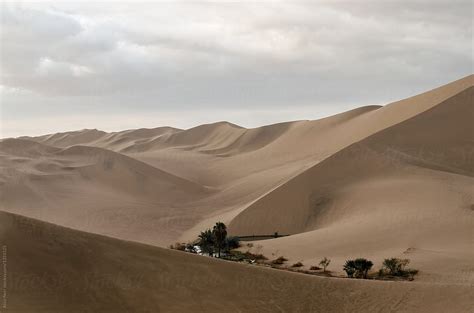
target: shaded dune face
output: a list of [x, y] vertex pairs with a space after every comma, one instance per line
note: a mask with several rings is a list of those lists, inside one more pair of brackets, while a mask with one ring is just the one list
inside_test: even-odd
[[[319, 224], [318, 219], [327, 212], [335, 209], [338, 194], [346, 188], [369, 181], [394, 178], [399, 179], [414, 177], [420, 172], [442, 172], [438, 175], [451, 174], [464, 175], [471, 179], [474, 175], [474, 130], [472, 122], [474, 115], [474, 107], [472, 103], [474, 87], [471, 87], [448, 99], [429, 110], [401, 123], [379, 132], [342, 150], [281, 186], [253, 204], [234, 219], [231, 224], [231, 231], [237, 233], [251, 233], [279, 231], [292, 234], [312, 230], [312, 225]], [[367, 197], [373, 197], [371, 191], [367, 189]], [[386, 198], [380, 200], [387, 202], [395, 199]]]
[[425, 281], [464, 284], [470, 281], [466, 273], [473, 273], [470, 264], [474, 259], [472, 248], [472, 209], [474, 202], [474, 164], [473, 87], [469, 87], [427, 110], [405, 121], [383, 130], [342, 150], [287, 182], [255, 202], [233, 219], [229, 226], [230, 233], [269, 233], [277, 232], [297, 235], [274, 240], [256, 242], [266, 255], [285, 255], [292, 261], [300, 260], [307, 264], [315, 264], [325, 256], [332, 256], [332, 264], [336, 269], [341, 268], [347, 258], [363, 255], [372, 259], [378, 267], [387, 255], [410, 258], [414, 267], [422, 268], [419, 278]]
[[8, 311], [13, 312], [113, 312], [117, 313], [134, 312], [256, 312], [378, 312], [388, 307], [401, 312], [469, 312], [470, 290], [468, 286], [455, 286], [435, 284], [387, 282], [322, 278], [228, 262], [82, 232], [0, 211], [0, 241], [8, 257]]

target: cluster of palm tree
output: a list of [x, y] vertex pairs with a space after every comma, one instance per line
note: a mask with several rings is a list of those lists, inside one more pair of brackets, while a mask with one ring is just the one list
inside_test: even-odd
[[221, 257], [221, 252], [225, 250], [236, 248], [239, 246], [238, 238], [234, 237], [227, 237], [227, 228], [225, 224], [221, 222], [217, 222], [212, 229], [208, 229], [204, 231], [202, 231], [198, 237], [197, 245], [199, 245], [202, 251], [212, 256], [216, 251], [219, 258]]

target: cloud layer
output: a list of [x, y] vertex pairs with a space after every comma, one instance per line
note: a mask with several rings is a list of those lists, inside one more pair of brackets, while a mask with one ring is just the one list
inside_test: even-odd
[[206, 3], [192, 2], [69, 4], [2, 4], [1, 23], [1, 129], [3, 137], [87, 127], [114, 129], [168, 124], [179, 127], [189, 127], [200, 123], [223, 119], [249, 126], [286, 120], [315, 118], [365, 104], [383, 103], [411, 95], [472, 73], [472, 1], [357, 1], [271, 2]]

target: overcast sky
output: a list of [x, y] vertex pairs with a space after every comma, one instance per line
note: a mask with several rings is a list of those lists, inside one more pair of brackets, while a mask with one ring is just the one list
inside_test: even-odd
[[0, 137], [40, 134], [86, 128], [97, 128], [108, 131], [145, 127], [169, 126], [188, 128], [199, 124], [225, 120], [248, 127], [297, 119], [316, 119], [363, 105], [383, 104], [412, 95], [473, 73], [473, 10], [471, 1], [415, 1], [348, 0], [344, 1], [270, 2], [239, 1], [220, 3], [190, 1], [131, 3], [103, 2], [99, 4], [74, 2], [38, 3], [3, 3], [1, 9], [1, 79], [0, 84], [1, 118]]

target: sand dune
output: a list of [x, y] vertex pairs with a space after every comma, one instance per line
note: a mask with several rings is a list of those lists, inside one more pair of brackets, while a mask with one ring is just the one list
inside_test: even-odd
[[327, 255], [339, 271], [345, 258], [357, 256], [370, 257], [379, 264], [383, 257], [401, 256], [409, 252], [415, 266], [421, 270], [420, 281], [463, 284], [472, 284], [471, 249], [473, 164], [472, 93], [473, 75], [420, 95], [383, 106], [367, 106], [315, 121], [296, 121], [248, 129], [226, 122], [198, 126], [187, 130], [166, 127], [110, 133], [88, 130], [0, 141], [0, 209], [91, 232], [163, 246], [178, 240], [191, 240], [201, 230], [221, 220], [229, 224], [233, 234], [289, 233], [293, 236], [258, 243], [267, 255], [283, 254], [308, 266]]
[[[363, 181], [370, 177], [385, 177], [389, 173], [396, 175], [412, 175], [412, 171], [418, 171], [413, 167], [418, 167], [445, 172], [464, 175], [470, 177], [474, 176], [474, 148], [472, 144], [474, 140], [474, 127], [471, 120], [474, 115], [474, 108], [471, 103], [474, 92], [473, 86], [426, 112], [422, 113], [411, 119], [386, 129], [339, 152], [286, 183], [257, 202], [242, 214], [251, 214], [252, 210], [257, 210], [264, 201], [273, 201], [266, 206], [272, 207], [273, 215], [279, 216], [288, 226], [281, 225], [284, 231], [293, 233], [308, 230], [301, 227], [311, 223], [306, 215], [302, 218], [299, 226], [287, 218], [296, 218], [294, 210], [289, 209], [294, 206], [301, 210], [307, 210], [312, 193], [317, 196], [316, 190], [329, 190], [318, 194], [322, 198], [330, 196], [329, 188], [341, 188], [355, 181]], [[249, 223], [252, 219], [256, 224], [261, 223], [252, 217], [241, 223], [243, 227], [251, 227]], [[281, 210], [289, 216], [280, 216], [276, 207], [286, 207], [290, 208]], [[324, 205], [325, 199], [314, 201]], [[232, 223], [237, 229], [238, 218]], [[244, 232], [258, 231], [248, 229]]]
[[143, 140], [147, 141], [165, 134], [181, 131], [182, 130], [170, 127], [158, 127], [150, 129], [145, 128], [128, 130], [108, 133], [95, 129], [85, 129], [80, 131], [76, 131], [47, 135], [36, 137], [31, 137], [25, 136], [19, 138], [35, 141], [47, 145], [64, 148], [76, 145], [84, 145], [101, 147], [116, 151], [122, 150], [128, 147], [140, 144]]
[[47, 135], [36, 137], [21, 137], [25, 139], [34, 140], [43, 144], [59, 147], [65, 147], [78, 144], [85, 144], [93, 142], [101, 138], [107, 134], [106, 132], [95, 129], [84, 129], [84, 130], [59, 133]]
[[[417, 96], [390, 104], [384, 107], [365, 107], [320, 120], [293, 122], [283, 134], [263, 148], [250, 153], [244, 153], [217, 159], [199, 157], [201, 163], [208, 164], [205, 174], [196, 173], [186, 167], [184, 172], [175, 171], [170, 164], [179, 163], [190, 163], [186, 157], [172, 159], [162, 156], [170, 151], [146, 153], [135, 157], [147, 156], [144, 160], [153, 165], [153, 156], [169, 166], [171, 171], [181, 176], [190, 175], [195, 182], [204, 177], [202, 181], [210, 185], [227, 187], [212, 199], [218, 206], [227, 208], [221, 216], [227, 221], [231, 221], [236, 215], [243, 211], [256, 200], [306, 170], [347, 147], [368, 137], [429, 110], [446, 100], [461, 93], [473, 84], [473, 76], [465, 78]], [[465, 105], [457, 109], [463, 117], [469, 117], [472, 111], [469, 107], [469, 95], [462, 100]], [[208, 225], [213, 222], [219, 212], [214, 212], [210, 215]], [[286, 230], [267, 222], [273, 232], [277, 227], [282, 233]], [[459, 131], [466, 131], [466, 120], [460, 120], [459, 127], [465, 127]], [[382, 147], [390, 145], [391, 138], [386, 142], [381, 140]], [[239, 230], [257, 232], [254, 227]], [[416, 142], [411, 145], [424, 144], [421, 139]], [[351, 159], [346, 158], [347, 166], [351, 166]], [[440, 149], [443, 149], [444, 142], [440, 140]], [[467, 155], [459, 155], [459, 159], [465, 159]], [[455, 120], [462, 117], [456, 115], [451, 117]], [[433, 136], [430, 140], [436, 142], [437, 137]], [[189, 235], [197, 231], [193, 228]], [[290, 192], [288, 199], [293, 199]], [[470, 150], [462, 150], [463, 154]], [[293, 227], [301, 230], [301, 226]], [[271, 230], [263, 228], [259, 231]], [[405, 138], [399, 137], [402, 142]], [[183, 239], [189, 238], [186, 234]], [[282, 125], [271, 125], [271, 127]]]
[[0, 150], [4, 155], [7, 154], [14, 156], [24, 157], [32, 156], [36, 157], [53, 153], [58, 151], [61, 149], [37, 143], [37, 142], [25, 139], [6, 139], [1, 141], [0, 142]]
[[279, 271], [217, 260], [80, 232], [16, 215], [0, 212], [0, 243], [7, 248], [8, 264], [8, 312], [189, 312], [348, 312], [379, 312], [383, 311], [410, 312], [468, 312], [472, 291], [469, 287], [416, 283], [398, 283], [341, 279], [331, 279]]
[[[161, 231], [177, 221], [174, 220], [183, 214], [179, 206], [209, 195], [212, 191], [200, 185], [178, 177], [139, 161], [118, 153], [96, 147], [76, 146], [64, 149], [58, 149], [22, 139], [10, 139], [0, 143], [2, 148], [0, 175], [1, 182], [0, 207], [5, 210], [16, 212], [83, 230], [112, 235], [123, 238], [160, 243], [167, 242], [178, 234], [167, 231]], [[181, 224], [186, 225], [186, 218], [182, 219]]]
[[[415, 256], [422, 263], [432, 262], [424, 267], [430, 279], [463, 282], [465, 273], [474, 271], [468, 264], [474, 262], [474, 255], [471, 251], [473, 222], [471, 216], [474, 203], [474, 150], [473, 101], [474, 87], [470, 87], [430, 109], [410, 119], [379, 132], [337, 153], [258, 200], [232, 220], [231, 229], [233, 233], [272, 233], [276, 231], [292, 234], [311, 231], [307, 234], [261, 243], [269, 254], [277, 252], [310, 263], [329, 254], [339, 257], [338, 266], [351, 255], [365, 255], [381, 261], [382, 253], [400, 255], [409, 248], [417, 248]], [[460, 263], [456, 273], [450, 272], [439, 273], [439, 267], [449, 266], [449, 257], [458, 258], [465, 261]], [[432, 251], [439, 255], [422, 255], [424, 250]], [[452, 250], [454, 241], [458, 248]], [[307, 246], [315, 246], [309, 252]], [[443, 234], [438, 233], [443, 228]]]

